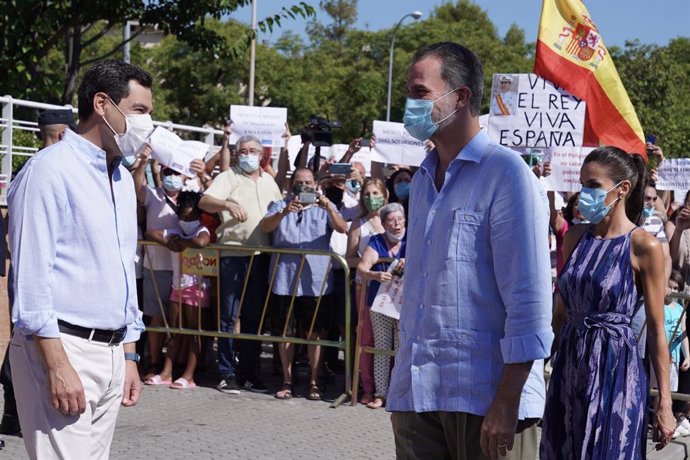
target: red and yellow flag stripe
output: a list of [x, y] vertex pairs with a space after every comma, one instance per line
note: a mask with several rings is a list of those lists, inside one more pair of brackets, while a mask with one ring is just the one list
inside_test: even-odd
[[584, 99], [587, 105], [587, 113], [585, 125], [585, 145], [595, 146], [602, 145], [613, 145], [631, 153], [638, 153], [646, 157], [646, 152], [643, 131], [634, 109], [596, 26], [582, 0], [544, 0], [543, 4], [537, 44], [534, 72], [580, 98]]

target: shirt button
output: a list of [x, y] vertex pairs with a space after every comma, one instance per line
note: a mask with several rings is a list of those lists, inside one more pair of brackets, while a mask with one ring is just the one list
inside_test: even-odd
[[472, 217], [469, 215], [465, 215], [465, 220], [470, 221], [472, 220]]
[[428, 276], [428, 272], [424, 272], [423, 275], [423, 277], [427, 277]]
[[436, 209], [434, 209], [430, 212], [433, 214], [436, 214]]
[[431, 246], [430, 245], [432, 244], [432, 240], [430, 239], [428, 240], [427, 241], [427, 245]]
[[421, 340], [421, 336], [417, 335], [419, 336], [416, 336], [416, 340], [419, 341]]

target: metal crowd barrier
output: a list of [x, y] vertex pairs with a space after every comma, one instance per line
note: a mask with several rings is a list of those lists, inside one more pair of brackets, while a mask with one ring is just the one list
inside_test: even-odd
[[[346, 261], [341, 255], [325, 251], [263, 247], [239, 246], [214, 244], [201, 249], [187, 249], [180, 253], [180, 273], [203, 277], [216, 278], [215, 329], [205, 329], [201, 317], [201, 308], [198, 308], [198, 329], [185, 328], [182, 324], [182, 301], [180, 297], [176, 326], [172, 326], [166, 316], [162, 298], [154, 276], [152, 280], [164, 322], [164, 327], [147, 327], [145, 331], [150, 332], [248, 340], [277, 343], [288, 343], [300, 345], [318, 345], [326, 347], [334, 347], [344, 352], [345, 362], [345, 383], [343, 393], [332, 403], [331, 407], [336, 407], [345, 402], [350, 395], [352, 376], [350, 345], [351, 318], [350, 271]], [[330, 261], [321, 284], [320, 293], [306, 338], [312, 334], [328, 278], [328, 273], [334, 266], [343, 268], [345, 279], [345, 326], [343, 341], [315, 340], [287, 335], [297, 293], [298, 282], [304, 272], [307, 255], [317, 255], [330, 257]], [[220, 258], [226, 256], [242, 256], [249, 257], [248, 269], [243, 284], [237, 322], [241, 322], [242, 312], [246, 298], [252, 294], [247, 289], [255, 259], [262, 254], [275, 256], [271, 264], [271, 268], [259, 324], [255, 333], [238, 333], [237, 326], [233, 332], [220, 331], [221, 318], [220, 271]], [[273, 330], [270, 335], [262, 333], [268, 318], [272, 289], [275, 279], [277, 265], [281, 256], [286, 254], [302, 256], [292, 294], [287, 316], [280, 335], [275, 335]], [[144, 250], [144, 259], [150, 260], [147, 248], [159, 244], [149, 241], [139, 241]]]
[[[351, 396], [352, 394], [351, 403], [354, 407], [357, 403], [359, 379], [356, 378], [359, 371], [361, 357], [362, 353], [387, 355], [394, 358], [397, 350], [388, 349], [384, 349], [368, 346], [361, 345], [362, 337], [362, 328], [364, 323], [363, 319], [366, 312], [371, 306], [367, 304], [367, 296], [369, 288], [369, 283], [359, 283], [360, 289], [358, 300], [358, 319], [355, 349], [354, 364], [354, 371], [355, 377], [352, 381]], [[390, 258], [379, 258], [374, 266], [380, 263], [384, 264], [393, 262], [396, 259]], [[397, 326], [395, 333], [399, 334], [399, 326]], [[394, 344], [398, 341], [394, 339]]]
[[[668, 297], [679, 299], [684, 311], [675, 325], [671, 338], [668, 343], [670, 348], [671, 344], [681, 332], [681, 324], [686, 320], [687, 310], [689, 305], [690, 295], [682, 293], [671, 293]], [[677, 392], [670, 392], [671, 396], [673, 400], [676, 400], [690, 402], [690, 394], [686, 394]], [[651, 377], [650, 379], [649, 385], [650, 389], [650, 395], [656, 397], [660, 395], [657, 389], [652, 388]], [[642, 330], [644, 331], [646, 324], [646, 320]], [[690, 373], [690, 370], [686, 371]]]

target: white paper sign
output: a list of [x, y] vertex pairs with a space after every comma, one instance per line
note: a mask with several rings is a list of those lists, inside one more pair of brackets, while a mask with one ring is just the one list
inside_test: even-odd
[[392, 281], [385, 283], [381, 283], [378, 290], [371, 307], [371, 310], [386, 316], [399, 320], [402, 307], [403, 278], [394, 276]]
[[493, 78], [490, 115], [488, 121], [488, 134], [491, 139], [509, 147], [577, 147], [582, 145], [585, 113], [585, 102], [535, 74], [496, 74]]
[[379, 121], [373, 121], [373, 133], [376, 139], [374, 148], [371, 153], [370, 160], [383, 163], [403, 164], [413, 166], [419, 166], [424, 159], [427, 153], [423, 143], [410, 136], [402, 123]]
[[287, 121], [287, 108], [265, 107], [231, 105], [230, 112], [230, 118], [232, 121], [232, 133], [230, 139], [230, 143], [236, 143], [239, 138], [245, 135], [252, 135], [261, 140], [262, 145], [280, 147], [284, 146], [284, 140], [282, 136], [285, 131], [285, 124]]
[[[660, 190], [690, 190], [690, 158], [677, 158], [675, 159], [665, 159], [657, 169], [658, 177], [656, 183], [656, 188]], [[676, 196], [675, 201], [683, 201], [684, 195], [680, 199]]]
[[551, 163], [552, 173], [548, 176], [540, 178], [547, 191], [571, 192], [576, 192], [581, 189], [581, 185], [579, 181], [582, 164], [585, 158], [595, 147], [552, 147], [544, 150], [544, 155], [543, 162], [550, 161]]
[[204, 159], [211, 146], [205, 143], [191, 140], [185, 141], [183, 140], [173, 132], [159, 125], [150, 136], [148, 142], [152, 149], [152, 157], [161, 164], [183, 174], [188, 177], [193, 177], [197, 174], [189, 168], [191, 161], [195, 159]]

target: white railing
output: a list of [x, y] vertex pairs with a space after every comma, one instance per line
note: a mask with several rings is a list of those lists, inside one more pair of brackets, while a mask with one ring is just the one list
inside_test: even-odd
[[[6, 206], [6, 195], [8, 186], [12, 179], [13, 156], [32, 156], [39, 150], [35, 147], [15, 144], [14, 130], [30, 132], [34, 134], [39, 131], [37, 122], [32, 120], [23, 120], [15, 117], [15, 107], [20, 107], [40, 110], [57, 109], [69, 109], [76, 115], [78, 110], [70, 105], [63, 106], [11, 98], [11, 96], [0, 97], [0, 103], [2, 107], [0, 122], [1, 137], [0, 141], [0, 206]], [[200, 127], [173, 123], [169, 121], [154, 121], [154, 126], [162, 126], [175, 131], [201, 134], [203, 142], [207, 143], [212, 146], [217, 146], [216, 137], [222, 136], [223, 131], [208, 126]], [[217, 149], [210, 149], [210, 154], [214, 154]]]

